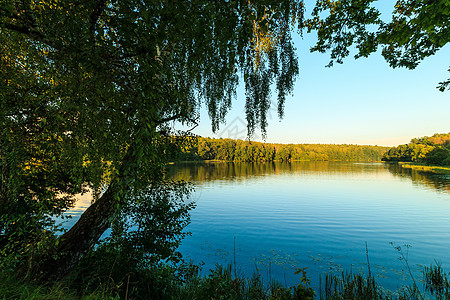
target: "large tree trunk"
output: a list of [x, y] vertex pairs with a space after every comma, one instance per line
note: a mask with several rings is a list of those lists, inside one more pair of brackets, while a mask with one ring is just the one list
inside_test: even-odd
[[110, 226], [110, 219], [114, 211], [114, 197], [117, 191], [116, 184], [112, 183], [109, 187], [106, 192], [85, 211], [71, 229], [62, 235], [59, 239], [58, 245], [45, 256], [38, 265], [36, 276], [42, 281], [55, 280], [61, 279], [62, 277], [75, 267], [80, 260], [89, 250], [93, 248], [103, 234]]
[[110, 227], [113, 214], [117, 203], [115, 199], [119, 194], [123, 195], [128, 187], [123, 185], [126, 178], [124, 172], [127, 164], [132, 161], [133, 151], [132, 147], [129, 147], [127, 152], [119, 169], [119, 174], [112, 178], [110, 185], [103, 195], [92, 204], [81, 216], [71, 229], [62, 235], [54, 249], [49, 250], [37, 265], [33, 272], [38, 279], [44, 282], [48, 282], [51, 280], [59, 280], [76, 266], [86, 253], [94, 247], [104, 232]]

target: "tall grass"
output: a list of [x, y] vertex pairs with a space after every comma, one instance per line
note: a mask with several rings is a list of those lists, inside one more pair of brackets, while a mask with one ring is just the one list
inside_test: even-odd
[[292, 287], [287, 287], [276, 280], [272, 280], [267, 284], [264, 283], [259, 273], [255, 273], [249, 278], [237, 276], [233, 276], [232, 268], [231, 264], [225, 267], [218, 265], [206, 276], [191, 278], [180, 290], [179, 299], [271, 299], [314, 299], [315, 292], [308, 286], [304, 284], [299, 284]]
[[[315, 292], [310, 286], [305, 269], [297, 269], [296, 273], [301, 275], [299, 284], [289, 287], [275, 280], [264, 282], [259, 272], [250, 277], [239, 276], [234, 270], [231, 264], [224, 266], [218, 265], [206, 275], [199, 275], [199, 267], [192, 264], [173, 266], [163, 264], [135, 271], [124, 275], [122, 267], [117, 274], [112, 268], [108, 276], [98, 273], [96, 278], [85, 278], [84, 285], [77, 285], [67, 279], [53, 286], [43, 286], [18, 278], [13, 274], [0, 272], [0, 299], [66, 299], [70, 300], [81, 299], [95, 300], [102, 299], [179, 299], [187, 300], [218, 299], [244, 300], [248, 299], [287, 300], [302, 299], [306, 300], [315, 299], [325, 300], [350, 299], [384, 300], [428, 299], [446, 300], [450, 299], [450, 284], [449, 275], [437, 263], [423, 269], [424, 283], [422, 290], [416, 285], [405, 286], [395, 291], [388, 291], [379, 286], [372, 275], [345, 273], [338, 275], [325, 274], [321, 277], [319, 290]], [[122, 281], [115, 279], [121, 277]], [[97, 284], [89, 284], [90, 281]]]
[[436, 297], [436, 299], [450, 299], [450, 281], [448, 277], [450, 274], [446, 274], [438, 262], [436, 262], [435, 265], [431, 265], [430, 267], [424, 267], [425, 287], [425, 291]]
[[119, 299], [119, 296], [114, 296], [107, 292], [106, 293], [97, 291], [89, 293], [88, 295], [82, 296], [78, 295], [76, 291], [58, 284], [54, 286], [47, 286], [41, 285], [19, 278], [13, 274], [10, 273], [0, 272], [0, 299], [7, 300], [18, 299], [49, 300], [73, 300], [82, 299], [89, 300], [108, 299], [112, 300]]
[[366, 276], [359, 274], [353, 274], [343, 273], [340, 275], [325, 274], [320, 281], [320, 286], [319, 299], [385, 299], [381, 290], [372, 276]]

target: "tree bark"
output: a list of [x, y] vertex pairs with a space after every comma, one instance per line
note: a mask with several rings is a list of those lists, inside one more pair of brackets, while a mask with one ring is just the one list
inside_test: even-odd
[[55, 249], [49, 251], [48, 255], [44, 256], [39, 264], [35, 273], [40, 280], [48, 282], [50, 280], [59, 280], [77, 265], [77, 264], [86, 253], [93, 248], [103, 234], [110, 226], [110, 219], [114, 211], [114, 197], [117, 191], [116, 184], [111, 184], [105, 193], [85, 211], [71, 229], [65, 233], [59, 238], [59, 242]]
[[49, 282], [53, 280], [59, 280], [76, 266], [86, 253], [92, 249], [99, 240], [102, 235], [110, 226], [110, 222], [114, 212], [116, 202], [115, 198], [119, 193], [123, 195], [126, 191], [123, 190], [129, 187], [123, 184], [127, 177], [124, 175], [126, 166], [133, 158], [133, 149], [130, 145], [119, 169], [119, 174], [112, 178], [111, 182], [106, 192], [87, 209], [69, 231], [65, 233], [59, 238], [58, 243], [54, 248], [49, 250], [34, 269], [33, 272], [38, 280], [45, 282]]

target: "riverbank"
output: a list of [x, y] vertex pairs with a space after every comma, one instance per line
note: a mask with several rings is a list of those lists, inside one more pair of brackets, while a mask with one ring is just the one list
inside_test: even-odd
[[430, 172], [438, 174], [446, 174], [446, 175], [450, 174], [450, 166], [439, 166], [427, 165], [419, 163], [407, 162], [398, 162], [399, 165], [403, 168], [411, 169], [416, 170]]
[[[310, 280], [307, 274], [306, 268], [300, 268], [294, 273], [298, 275], [298, 283], [290, 287], [273, 280], [267, 283], [262, 280], [260, 274], [256, 273], [251, 277], [244, 277], [239, 275], [231, 264], [224, 266], [218, 265], [205, 276], [198, 276], [198, 272], [190, 272], [197, 269], [195, 265], [193, 269], [177, 268], [163, 264], [157, 267], [146, 268], [127, 273], [125, 277], [111, 270], [107, 277], [99, 274], [92, 278], [85, 278], [85, 280], [98, 282], [95, 286], [88, 283], [82, 286], [74, 285], [67, 281], [49, 286], [39, 285], [34, 282], [24, 280], [11, 273], [0, 272], [0, 295], [5, 299], [32, 299], [36, 300], [51, 299], [67, 299], [71, 300], [86, 299], [92, 300], [103, 299], [204, 299], [224, 299], [305, 300], [322, 299], [326, 300], [343, 299], [370, 299], [375, 300], [418, 299], [447, 299], [450, 293], [450, 287], [448, 277], [438, 264], [424, 269], [424, 287], [419, 289], [414, 280], [411, 285], [398, 287], [396, 291], [384, 290], [377, 282], [374, 276], [369, 274], [343, 273], [339, 275], [324, 274], [321, 278], [322, 283], [319, 291], [314, 291], [310, 286]], [[117, 275], [123, 279], [115, 281]]]

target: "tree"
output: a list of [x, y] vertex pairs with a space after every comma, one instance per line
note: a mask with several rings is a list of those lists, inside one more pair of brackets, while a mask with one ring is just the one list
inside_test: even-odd
[[[242, 75], [246, 90], [246, 112], [249, 134], [259, 127], [265, 135], [266, 115], [270, 102], [270, 87], [274, 83], [278, 96], [278, 112], [282, 117], [285, 98], [292, 90], [299, 69], [291, 37], [293, 26], [303, 18], [303, 1], [211, 1], [97, 0], [84, 2], [64, 0], [23, 1], [7, 0], [0, 3], [0, 99], [1, 119], [0, 164], [1, 172], [0, 195], [2, 250], [3, 258], [24, 253], [19, 262], [33, 261], [37, 246], [43, 240], [48, 241], [34, 272], [43, 278], [59, 278], [72, 269], [85, 254], [92, 250], [105, 230], [148, 188], [164, 184], [164, 167], [169, 153], [177, 144], [172, 137], [170, 123], [174, 121], [195, 126], [201, 102], [207, 106], [213, 130], [217, 130], [232, 102], [238, 82], [238, 70]], [[70, 230], [58, 237], [48, 234], [53, 216], [58, 215], [74, 201], [74, 195], [87, 187], [97, 192], [93, 204]]]
[[443, 146], [437, 146], [427, 154], [425, 158], [423, 159], [425, 163], [432, 165], [447, 165], [449, 161], [450, 155], [450, 149], [447, 148]]
[[[326, 1], [318, 0], [315, 7], [311, 18], [304, 23], [309, 32], [318, 31], [318, 43], [310, 50], [322, 52], [331, 51], [330, 67], [334, 62], [341, 63], [350, 53], [350, 47], [356, 47], [357, 51], [355, 58], [366, 57], [380, 48], [383, 56], [392, 68], [405, 67], [412, 70], [425, 58], [434, 54], [445, 45], [450, 42], [450, 6], [448, 1], [420, 0], [398, 0], [395, 5], [391, 20], [387, 22], [382, 21], [380, 11], [374, 6], [375, 0], [332, 0]], [[438, 87], [439, 91], [450, 90], [450, 78], [439, 83]]]
[[450, 151], [449, 146], [450, 134], [435, 134], [431, 137], [413, 138], [409, 144], [401, 145], [392, 148], [383, 155], [382, 160], [389, 161], [397, 161], [410, 162], [408, 161], [437, 165], [447, 165], [450, 161]]

